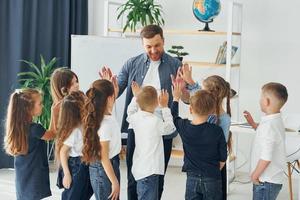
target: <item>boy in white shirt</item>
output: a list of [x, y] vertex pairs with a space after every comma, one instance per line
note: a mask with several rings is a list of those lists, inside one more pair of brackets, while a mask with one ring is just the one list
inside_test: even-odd
[[279, 83], [275, 83], [271, 82], [263, 86], [262, 89], [260, 103], [261, 111], [266, 114], [262, 118], [260, 124], [255, 123], [249, 112], [245, 111], [244, 114], [247, 121], [256, 131], [256, 135], [252, 146], [251, 163], [251, 179], [253, 183], [253, 200], [259, 200], [263, 199], [272, 200], [276, 199], [282, 187], [282, 184], [284, 180], [284, 170], [286, 166], [285, 147], [285, 130], [280, 110], [286, 102], [288, 98], [288, 95], [286, 87]]
[[[160, 197], [158, 195], [159, 175], [164, 175], [164, 152], [162, 136], [174, 133], [175, 129], [170, 109], [168, 107], [168, 101], [169, 97], [167, 92], [163, 90], [158, 98], [157, 92], [155, 88], [151, 86], [146, 86], [140, 89], [136, 82], [132, 82], [132, 90], [134, 97], [128, 107], [127, 113], [128, 115], [127, 120], [131, 128], [133, 128], [135, 135], [135, 148], [133, 158], [132, 174], [137, 182], [137, 192], [139, 200], [156, 200]], [[162, 112], [163, 120], [155, 115], [154, 112], [159, 104], [162, 108]]]

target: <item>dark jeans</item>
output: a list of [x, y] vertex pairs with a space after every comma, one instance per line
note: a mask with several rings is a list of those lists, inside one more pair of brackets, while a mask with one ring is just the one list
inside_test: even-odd
[[282, 187], [282, 184], [278, 184], [266, 182], [262, 182], [264, 183], [257, 184], [259, 185], [253, 184], [253, 200], [275, 200], [277, 197]]
[[[91, 183], [95, 196], [97, 200], [107, 200], [108, 198], [111, 193], [111, 183], [107, 175], [106, 174], [101, 162], [97, 161], [97, 162], [90, 164], [89, 170], [90, 172], [90, 177]], [[119, 155], [118, 155], [111, 159], [112, 167], [113, 165], [114, 172], [120, 184], [120, 178], [119, 159]]]
[[[127, 172], [128, 186], [127, 190], [128, 200], [136, 200], [138, 199], [137, 194], [137, 185], [131, 171], [132, 167], [132, 160], [135, 147], [135, 142], [134, 131], [131, 129], [128, 130], [127, 145], [126, 158], [127, 168]], [[164, 148], [165, 166], [165, 171], [166, 171], [170, 157], [172, 149], [172, 143], [173, 139], [163, 139]], [[164, 175], [159, 175], [159, 181], [158, 194], [160, 200], [162, 195], [164, 184]]]
[[194, 173], [188, 172], [187, 175], [186, 187], [185, 198], [187, 200], [221, 200], [222, 198], [222, 190], [221, 179], [219, 179], [204, 177], [200, 175]]
[[157, 200], [158, 198], [158, 193], [159, 179], [159, 175], [153, 175], [146, 177], [137, 181], [137, 188], [138, 200]]
[[[90, 183], [89, 170], [89, 166], [82, 163], [81, 162], [81, 158], [79, 157], [69, 157], [68, 161], [68, 165], [70, 172], [72, 176], [72, 181], [71, 186], [69, 189], [65, 189], [62, 193], [62, 200], [89, 200], [92, 195], [93, 195], [93, 191]], [[62, 178], [63, 176], [63, 171], [62, 173]]]

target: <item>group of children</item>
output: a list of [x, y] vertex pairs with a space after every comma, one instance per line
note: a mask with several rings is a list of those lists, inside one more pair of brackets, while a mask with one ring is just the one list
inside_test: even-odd
[[[11, 94], [8, 110], [5, 143], [6, 152], [15, 157], [16, 185], [17, 199], [40, 199], [51, 196], [49, 177], [49, 171], [45, 140], [55, 139], [55, 157], [59, 164], [57, 186], [65, 189], [62, 193], [62, 199], [89, 199], [94, 194], [97, 200], [107, 199], [118, 200], [120, 192], [120, 181], [119, 154], [121, 150], [121, 132], [117, 121], [112, 113], [113, 108], [118, 92], [117, 78], [110, 76], [94, 81], [91, 86], [85, 94], [79, 91], [78, 76], [68, 68], [60, 68], [55, 70], [51, 78], [51, 91], [53, 99], [53, 103], [49, 130], [45, 130], [41, 125], [32, 120], [42, 113], [42, 94], [36, 89], [26, 89], [18, 90]], [[134, 96], [127, 110], [129, 126], [135, 133], [135, 149], [133, 159], [132, 173], [137, 183], [137, 193], [140, 200], [158, 200], [158, 176], [164, 174], [165, 168], [162, 136], [170, 134], [177, 130], [183, 142], [184, 156], [184, 164], [182, 170], [187, 173], [185, 199], [205, 199], [210, 200], [226, 199], [226, 164], [230, 121], [230, 103], [231, 91], [229, 83], [219, 76], [214, 75], [207, 78], [200, 84], [193, 81], [191, 67], [184, 65], [178, 70], [177, 77], [173, 79], [173, 89], [171, 94], [164, 90], [158, 91], [152, 86], [140, 87], [136, 82], [132, 82], [131, 88]], [[255, 199], [264, 199], [264, 195], [275, 200], [282, 186], [285, 153], [285, 145], [284, 128], [280, 114], [280, 110], [287, 99], [287, 92], [285, 87], [278, 83], [270, 83], [263, 86], [260, 104], [262, 110], [266, 115], [259, 125], [255, 124], [249, 112], [245, 112], [246, 119], [257, 131], [253, 147], [251, 179], [254, 185], [253, 194]], [[190, 104], [191, 121], [178, 116], [178, 104], [180, 100]], [[173, 95], [173, 105], [168, 109], [169, 95]], [[159, 106], [162, 118], [158, 117], [155, 111]], [[223, 106], [223, 102], [226, 98], [226, 112]]]

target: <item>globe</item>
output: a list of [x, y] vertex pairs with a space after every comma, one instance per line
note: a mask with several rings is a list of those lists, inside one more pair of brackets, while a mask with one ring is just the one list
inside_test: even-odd
[[220, 13], [221, 9], [221, 7], [220, 0], [194, 0], [193, 5], [193, 13], [196, 18], [201, 22], [205, 23], [205, 28], [201, 31], [211, 31], [208, 25], [208, 23], [211, 23], [216, 16]]

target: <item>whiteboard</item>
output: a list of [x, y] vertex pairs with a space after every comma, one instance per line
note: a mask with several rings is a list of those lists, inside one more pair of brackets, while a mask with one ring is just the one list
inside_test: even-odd
[[[92, 36], [84, 35], [72, 35], [71, 40], [71, 69], [78, 75], [80, 88], [85, 93], [93, 81], [99, 79], [98, 71], [105, 65], [110, 67], [114, 74], [118, 74], [120, 71], [124, 63], [130, 58], [138, 55], [144, 52], [143, 49], [142, 42], [140, 38], [128, 38]], [[120, 125], [121, 125], [123, 113], [125, 99], [126, 89], [120, 98], [117, 99], [114, 112]]]

